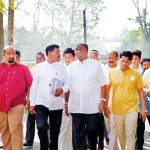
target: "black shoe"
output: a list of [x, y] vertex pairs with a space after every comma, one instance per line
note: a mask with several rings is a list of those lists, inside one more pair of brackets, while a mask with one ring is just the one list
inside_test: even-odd
[[23, 143], [23, 146], [26, 147], [33, 147], [33, 144], [29, 143]]
[[3, 146], [0, 146], [0, 149], [3, 149]]

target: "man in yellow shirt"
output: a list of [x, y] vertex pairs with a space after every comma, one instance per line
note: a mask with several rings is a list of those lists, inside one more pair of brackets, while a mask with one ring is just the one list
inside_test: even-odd
[[135, 138], [137, 121], [138, 113], [139, 110], [138, 105], [137, 93], [138, 93], [140, 98], [142, 107], [141, 116], [143, 120], [143, 122], [146, 118], [146, 112], [147, 112], [144, 95], [143, 89], [144, 85], [141, 77], [139, 73], [135, 70], [131, 68], [130, 68], [132, 57], [132, 53], [129, 51], [125, 51], [121, 53], [120, 54], [120, 68], [115, 69], [110, 72], [109, 75], [109, 80], [110, 80], [107, 86], [107, 99], [105, 109], [105, 113], [106, 117], [109, 117], [110, 113], [110, 112], [107, 105], [108, 103], [109, 91], [111, 87], [113, 88], [112, 97], [112, 105], [111, 112], [113, 113], [114, 121], [116, 126], [117, 136], [118, 136], [121, 148], [123, 150], [127, 149], [128, 150], [134, 150], [135, 148]]

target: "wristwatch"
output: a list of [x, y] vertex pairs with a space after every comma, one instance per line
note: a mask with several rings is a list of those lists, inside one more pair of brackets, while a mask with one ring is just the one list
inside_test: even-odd
[[148, 112], [147, 109], [142, 109], [142, 112], [146, 112], [147, 113]]

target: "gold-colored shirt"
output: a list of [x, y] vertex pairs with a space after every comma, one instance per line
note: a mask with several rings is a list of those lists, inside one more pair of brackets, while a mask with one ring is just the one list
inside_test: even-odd
[[130, 112], [138, 112], [139, 110], [138, 106], [138, 102], [137, 95], [138, 97], [137, 89], [143, 88], [144, 86], [142, 79], [139, 73], [135, 70], [131, 68], [127, 69], [129, 70], [123, 71], [120, 69], [116, 69], [112, 70], [109, 74], [109, 77], [110, 81], [108, 85], [113, 86], [112, 106], [111, 110], [113, 113], [126, 114]]

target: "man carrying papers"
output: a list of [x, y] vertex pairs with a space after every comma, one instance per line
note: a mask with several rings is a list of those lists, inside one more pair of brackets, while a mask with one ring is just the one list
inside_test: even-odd
[[[35, 113], [36, 122], [37, 124], [38, 134], [40, 141], [40, 150], [48, 150], [48, 133], [47, 131], [50, 127], [50, 149], [53, 150], [58, 150], [58, 138], [60, 130], [61, 123], [62, 117], [62, 113], [64, 104], [63, 99], [60, 95], [63, 93], [67, 92], [69, 88], [68, 83], [68, 79], [67, 74], [66, 67], [58, 61], [60, 54], [59, 46], [55, 44], [51, 45], [46, 48], [47, 61], [41, 63], [37, 65], [35, 69], [35, 73], [33, 77], [33, 83], [31, 89], [31, 100], [30, 113]], [[50, 84], [52, 84], [52, 82], [53, 78], [57, 79], [64, 83], [63, 87], [58, 88], [53, 92], [55, 93], [51, 93], [51, 88]], [[48, 117], [49, 119], [49, 125], [48, 122]]]

